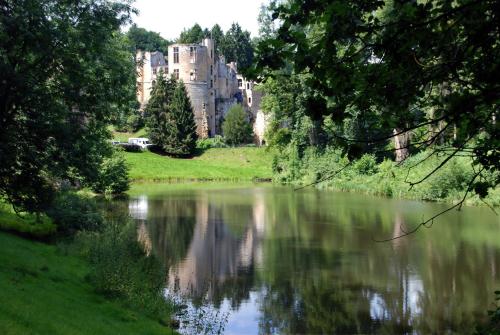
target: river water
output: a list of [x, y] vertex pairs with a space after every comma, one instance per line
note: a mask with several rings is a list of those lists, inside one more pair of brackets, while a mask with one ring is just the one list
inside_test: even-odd
[[494, 291], [500, 289], [500, 219], [488, 208], [464, 208], [461, 212], [453, 211], [438, 218], [432, 226], [408, 237], [382, 243], [375, 241], [399, 235], [445, 208], [444, 204], [396, 200], [352, 194], [305, 189], [298, 191], [289, 188], [264, 185], [231, 185], [197, 184], [177, 185], [143, 184], [133, 186], [128, 204], [129, 214], [137, 221], [139, 238], [147, 250], [158, 256], [169, 268], [166, 283], [169, 293], [186, 300], [189, 305], [210, 306], [212, 315], [221, 318], [225, 327], [224, 334], [426, 334], [471, 333], [478, 322], [484, 322], [487, 309], [492, 308]]

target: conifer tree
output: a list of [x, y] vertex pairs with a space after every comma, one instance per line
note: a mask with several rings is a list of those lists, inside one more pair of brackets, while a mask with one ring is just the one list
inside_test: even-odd
[[166, 79], [160, 75], [156, 84], [152, 92], [150, 100], [146, 108], [147, 120], [150, 140], [157, 145], [168, 154], [178, 156], [188, 156], [193, 154], [196, 147], [197, 136], [193, 110], [185, 86], [182, 81], [176, 82], [175, 79]]
[[170, 103], [175, 87], [175, 83], [173, 79], [167, 79], [164, 77], [162, 72], [160, 72], [155, 85], [152, 90], [150, 98], [145, 110], [146, 119], [146, 123], [148, 130], [148, 135], [151, 142], [163, 147], [162, 143], [164, 142], [164, 134], [166, 133], [167, 125], [170, 121]]

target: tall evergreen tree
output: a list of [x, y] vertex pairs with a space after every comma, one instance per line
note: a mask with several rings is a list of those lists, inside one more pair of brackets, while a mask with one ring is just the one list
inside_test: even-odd
[[177, 156], [188, 156], [193, 154], [196, 146], [197, 135], [193, 109], [185, 87], [182, 81], [177, 82], [173, 79], [165, 79], [164, 76], [160, 75], [152, 92], [150, 100], [146, 108], [147, 124], [151, 141], [161, 147], [166, 153]]
[[238, 65], [238, 68], [243, 71], [247, 69], [252, 65], [253, 59], [253, 48], [251, 43], [250, 34], [248, 31], [243, 31], [241, 27], [238, 23], [233, 23], [230, 29], [226, 33], [223, 40], [223, 44], [219, 47], [222, 54], [226, 57], [226, 61], [229, 62], [235, 61]]
[[214, 40], [217, 53], [221, 54], [221, 47], [224, 43], [224, 33], [220, 26], [221, 25], [215, 24], [212, 28], [210, 32], [211, 38]]
[[162, 146], [164, 135], [166, 131], [170, 116], [169, 115], [169, 107], [172, 95], [175, 88], [175, 84], [174, 79], [167, 79], [164, 77], [162, 71], [157, 78], [156, 84], [152, 90], [150, 99], [145, 109], [146, 121], [146, 125], [149, 131], [148, 135], [151, 141], [156, 144]]

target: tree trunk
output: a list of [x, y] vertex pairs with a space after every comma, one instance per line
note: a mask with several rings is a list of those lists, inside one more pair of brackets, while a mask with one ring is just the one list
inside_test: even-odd
[[402, 134], [402, 129], [396, 127], [393, 131], [394, 136], [395, 148], [395, 158], [396, 162], [400, 162], [406, 159], [409, 155], [409, 150], [410, 136], [409, 132], [403, 132]]
[[322, 117], [316, 119], [312, 119], [312, 128], [310, 134], [310, 141], [312, 146], [321, 147], [323, 147], [325, 143], [325, 137], [324, 135], [322, 125], [323, 127], [323, 121]]

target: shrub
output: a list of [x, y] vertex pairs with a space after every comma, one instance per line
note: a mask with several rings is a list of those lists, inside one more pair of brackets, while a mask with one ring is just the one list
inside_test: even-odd
[[137, 112], [132, 114], [127, 118], [126, 123], [126, 127], [129, 132], [136, 132], [140, 129], [145, 126], [145, 121], [143, 115], [139, 112]]
[[59, 194], [58, 194], [49, 210], [47, 210], [47, 214], [57, 226], [57, 230], [65, 234], [72, 234], [76, 232], [85, 230], [90, 231], [96, 231], [101, 229], [103, 221], [102, 217], [99, 213], [96, 204], [92, 199], [86, 198], [70, 192], [64, 192]]
[[248, 122], [246, 113], [241, 105], [233, 105], [229, 110], [222, 125], [222, 128], [225, 139], [228, 144], [233, 145], [248, 143], [252, 141], [252, 128], [249, 122]]
[[128, 152], [142, 152], [143, 149], [139, 145], [135, 144], [124, 143], [120, 143], [119, 146], [120, 147], [124, 150]]
[[227, 147], [223, 137], [219, 135], [214, 135], [216, 136], [212, 138], [200, 139], [197, 140], [196, 147], [203, 150], [211, 148], [222, 148]]
[[372, 175], [378, 172], [378, 168], [375, 156], [371, 154], [365, 154], [358, 160], [354, 163], [353, 168], [357, 173], [364, 175]]
[[128, 175], [128, 168], [124, 157], [121, 152], [115, 151], [111, 157], [104, 159], [97, 180], [92, 185], [92, 190], [97, 193], [104, 194], [119, 194], [123, 193], [129, 189], [129, 185], [130, 183]]
[[159, 317], [168, 315], [169, 306], [163, 295], [166, 271], [156, 257], [146, 254], [143, 248], [137, 240], [136, 230], [133, 222], [107, 222], [103, 232], [89, 238], [88, 256], [91, 266], [91, 270], [88, 279], [98, 292], [108, 297], [121, 300], [127, 305], [153, 317]]

